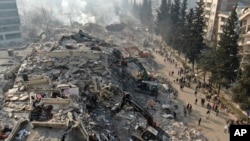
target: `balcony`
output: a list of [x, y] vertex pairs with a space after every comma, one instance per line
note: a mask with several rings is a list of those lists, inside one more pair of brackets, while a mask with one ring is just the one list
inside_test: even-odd
[[212, 3], [212, 0], [205, 0], [204, 3]]
[[239, 18], [240, 21], [247, 17], [249, 14], [250, 16], [250, 9], [245, 10], [243, 13], [240, 13]]
[[239, 36], [242, 37], [246, 38], [250, 37], [250, 31], [248, 31], [244, 33], [244, 32]]
[[242, 65], [246, 65], [250, 63], [249, 60], [249, 56], [247, 54], [246, 56], [242, 56], [244, 57], [242, 58], [240, 64]]
[[211, 7], [206, 6], [205, 9], [207, 11], [211, 11]]
[[244, 45], [243, 44], [242, 41], [239, 41], [238, 43], [238, 47], [239, 45], [240, 47]]

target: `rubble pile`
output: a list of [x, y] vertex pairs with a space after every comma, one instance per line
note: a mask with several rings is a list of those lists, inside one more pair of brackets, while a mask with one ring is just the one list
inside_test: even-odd
[[[133, 68], [122, 69], [112, 51], [117, 47], [104, 41], [91, 36], [81, 31], [74, 35], [64, 36], [56, 43], [50, 42], [40, 46], [30, 55], [26, 59], [22, 64], [18, 72], [14, 87], [4, 94], [5, 102], [0, 119], [8, 119], [3, 113], [8, 113], [10, 119], [5, 121], [12, 127], [22, 119], [29, 119], [32, 125], [36, 127], [45, 126], [58, 128], [62, 128], [63, 133], [59, 138], [63, 138], [71, 131], [73, 127], [82, 126], [91, 140], [108, 141], [129, 140], [130, 136], [135, 130], [136, 125], [146, 126], [145, 118], [138, 113], [135, 113], [131, 106], [127, 106], [113, 118], [110, 113], [111, 108], [121, 101], [125, 91], [129, 92], [144, 108], [148, 108], [148, 102], [154, 98], [142, 93], [137, 93], [134, 91], [135, 79], [128, 74]], [[161, 90], [156, 106], [156, 111], [148, 110], [160, 124], [159, 126], [165, 130], [175, 140], [207, 140], [199, 133], [192, 129], [188, 129], [184, 124], [162, 116], [166, 113], [160, 108], [170, 99], [163, 93], [169, 93]], [[52, 139], [56, 137], [49, 138], [46, 134], [34, 135], [37, 132], [27, 129], [22, 129], [14, 133], [17, 137], [22, 136], [29, 140], [44, 136], [48, 139]], [[155, 63], [151, 61], [144, 61], [148, 66]], [[92, 48], [97, 46], [98, 50]], [[21, 112], [27, 114], [22, 116]], [[164, 82], [162, 79], [158, 81]], [[170, 84], [166, 83], [170, 88]]]

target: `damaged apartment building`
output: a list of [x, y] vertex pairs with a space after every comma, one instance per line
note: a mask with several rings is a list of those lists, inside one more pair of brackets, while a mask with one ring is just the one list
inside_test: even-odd
[[[156, 139], [160, 132], [167, 136], [158, 139], [162, 141], [169, 140], [192, 140], [203, 141], [207, 139], [196, 130], [188, 127], [181, 122], [176, 121], [172, 115], [173, 110], [178, 113], [178, 106], [169, 103], [171, 96], [175, 91], [168, 82], [158, 76], [154, 76], [153, 71], [149, 77], [146, 73], [153, 63], [152, 58], [142, 58], [124, 57], [127, 52], [125, 48], [94, 37], [80, 30], [79, 32], [69, 35], [62, 35], [58, 41], [30, 44], [29, 48], [33, 48], [33, 51], [24, 58], [16, 72], [16, 76], [13, 87], [3, 94], [0, 117], [1, 133], [1, 137], [9, 141], [32, 141], [61, 140], [70, 141], [74, 140], [89, 141], [124, 141], [137, 136], [142, 141], [149, 141], [151, 137]], [[158, 99], [155, 104], [155, 109], [148, 108], [148, 104], [154, 97], [154, 92], [158, 92]], [[136, 127], [141, 127], [142, 134], [134, 135], [137, 131]], [[139, 83], [150, 87], [146, 88], [144, 86], [138, 87], [138, 79], [144, 79]], [[149, 93], [143, 91], [147, 89]], [[118, 106], [118, 110], [114, 108]], [[152, 126], [150, 129], [148, 125]]]

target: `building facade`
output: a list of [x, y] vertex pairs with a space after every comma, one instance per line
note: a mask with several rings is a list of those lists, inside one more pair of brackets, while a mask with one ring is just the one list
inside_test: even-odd
[[240, 54], [242, 58], [241, 61], [241, 65], [244, 66], [244, 65], [249, 63], [248, 60], [250, 60], [250, 7], [242, 10], [240, 14], [241, 14], [239, 18], [240, 24], [240, 33], [238, 45], [239, 45], [239, 54]]
[[228, 12], [219, 12], [218, 17], [218, 23], [217, 34], [216, 35], [217, 37], [216, 42], [218, 47], [218, 42], [220, 41], [220, 37], [223, 32], [222, 29], [224, 24], [225, 26], [226, 23], [230, 13]]
[[[220, 26], [225, 22], [223, 21], [222, 21], [229, 13], [232, 10], [236, 3], [237, 3], [241, 0], [204, 0], [204, 13], [205, 21], [206, 25], [204, 30], [205, 34], [204, 35], [205, 43], [210, 47], [216, 47], [218, 42], [218, 32], [221, 32]], [[221, 22], [220, 20], [221, 17]]]
[[16, 42], [22, 41], [20, 29], [20, 20], [16, 3], [16, 0], [0, 0], [0, 44], [2, 45], [7, 43]]

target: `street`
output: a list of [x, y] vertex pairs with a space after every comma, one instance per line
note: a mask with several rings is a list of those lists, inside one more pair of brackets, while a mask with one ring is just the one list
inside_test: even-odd
[[[175, 101], [181, 108], [181, 113], [177, 115], [177, 119], [183, 121], [186, 125], [187, 123], [190, 128], [195, 128], [203, 134], [210, 140], [208, 141], [229, 141], [229, 135], [228, 133], [224, 133], [224, 127], [226, 123], [226, 118], [233, 118], [233, 115], [228, 115], [230, 116], [220, 113], [217, 117], [215, 112], [211, 111], [209, 119], [206, 119], [206, 114], [207, 110], [206, 106], [202, 107], [200, 103], [201, 98], [205, 98], [204, 94], [200, 91], [199, 90], [197, 95], [198, 101], [196, 106], [195, 104], [195, 96], [194, 94], [195, 90], [191, 88], [185, 87], [181, 92], [179, 84], [175, 83], [172, 83], [172, 85], [178, 92], [178, 97]], [[158, 71], [159, 74], [163, 75], [173, 82], [177, 77], [177, 74], [178, 68], [175, 67], [175, 64], [168, 62], [169, 61], [164, 62], [164, 57], [163, 57], [158, 54], [154, 52], [153, 54], [155, 61], [159, 63], [157, 64], [163, 66]], [[187, 117], [184, 117], [183, 110], [183, 105], [185, 108], [188, 102], [192, 105], [193, 109], [190, 116], [187, 113]], [[173, 76], [169, 76], [169, 71], [173, 71], [175, 72]], [[202, 119], [200, 124], [202, 125], [198, 126], [198, 121], [200, 117]]]

